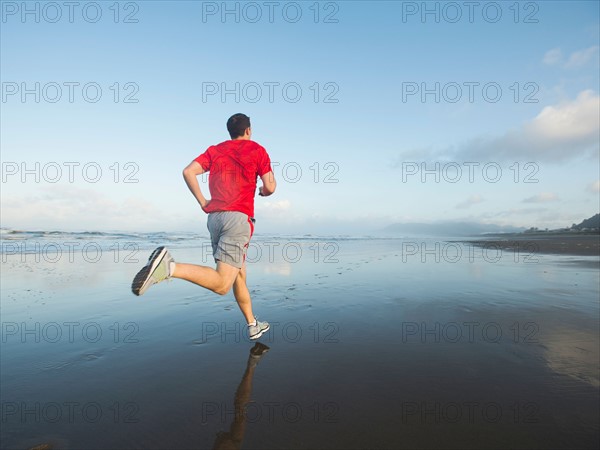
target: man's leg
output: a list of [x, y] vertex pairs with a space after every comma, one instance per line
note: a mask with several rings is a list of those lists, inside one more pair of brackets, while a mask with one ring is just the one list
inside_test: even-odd
[[255, 318], [252, 309], [251, 297], [246, 282], [246, 264], [244, 264], [238, 273], [233, 284], [233, 290], [234, 296], [242, 313], [246, 319], [247, 323], [255, 322]]
[[246, 282], [246, 265], [244, 264], [238, 274], [233, 284], [234, 295], [238, 304], [238, 305], [248, 324], [249, 339], [253, 340], [257, 339], [270, 329], [269, 323], [265, 322], [259, 322], [255, 317], [252, 310], [252, 303], [250, 294]]
[[240, 271], [237, 267], [218, 261], [216, 270], [210, 267], [183, 263], [174, 263], [175, 267], [171, 274], [172, 277], [186, 280], [193, 283], [210, 290], [220, 295], [224, 295], [230, 290]]

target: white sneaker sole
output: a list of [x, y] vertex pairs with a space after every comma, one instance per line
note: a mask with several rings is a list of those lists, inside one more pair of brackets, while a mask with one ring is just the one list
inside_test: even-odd
[[259, 338], [266, 332], [270, 329], [270, 325], [269, 325], [264, 329], [263, 329], [258, 333], [252, 336], [250, 336], [248, 337], [252, 340], [255, 340]]
[[152, 285], [149, 282], [151, 277], [156, 268], [162, 261], [167, 251], [166, 247], [160, 247], [155, 249], [148, 262], [136, 275], [132, 283], [132, 291], [134, 294], [139, 296], [144, 294], [147, 289]]

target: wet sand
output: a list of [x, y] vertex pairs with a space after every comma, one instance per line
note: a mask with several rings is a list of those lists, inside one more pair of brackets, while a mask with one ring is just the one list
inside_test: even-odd
[[[413, 253], [416, 243], [397, 240], [361, 241], [338, 240], [287, 244], [287, 257], [280, 251], [287, 243], [261, 242], [248, 267], [248, 280], [258, 317], [271, 323], [272, 329], [259, 340], [269, 349], [257, 358], [231, 294], [221, 298], [178, 280], [155, 286], [139, 299], [128, 292], [131, 278], [151, 251], [140, 251], [137, 263], [107, 258], [94, 263], [62, 260], [53, 263], [11, 256], [2, 263], [3, 342], [1, 356], [2, 448], [28, 448], [47, 443], [57, 448], [171, 448], [314, 449], [597, 448], [599, 441], [599, 270], [593, 267], [568, 264], [574, 256], [541, 254], [534, 260], [516, 260], [510, 251], [493, 260], [464, 246], [461, 258], [431, 254], [438, 241], [416, 246], [431, 253]], [[178, 248], [172, 252], [179, 261], [202, 262], [197, 248]]]
[[554, 233], [526, 233], [522, 234], [508, 234], [491, 236], [483, 240], [473, 240], [465, 241], [474, 245], [491, 248], [494, 247], [506, 250], [521, 252], [548, 254], [579, 255], [584, 256], [600, 256], [600, 235], [596, 234]]

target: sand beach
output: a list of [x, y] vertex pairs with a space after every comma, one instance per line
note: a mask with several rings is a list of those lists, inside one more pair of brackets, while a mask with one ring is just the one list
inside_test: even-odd
[[[599, 276], [597, 257], [539, 252], [535, 258], [516, 258], [513, 250], [487, 253], [480, 247], [450, 241], [329, 237], [317, 238], [257, 236], [249, 252], [248, 279], [259, 319], [269, 321], [273, 328], [259, 340], [268, 350], [257, 356], [231, 294], [219, 297], [176, 279], [153, 287], [141, 298], [130, 294], [130, 280], [156, 245], [150, 237], [94, 237], [102, 251], [99, 256], [77, 253], [20, 253], [4, 246], [2, 257], [2, 448], [8, 448], [150, 448], [240, 448], [251, 449], [316, 448], [343, 449], [376, 448], [595, 448], [599, 438], [598, 316]], [[168, 241], [175, 259], [207, 263], [204, 238], [197, 236]], [[44, 244], [58, 237], [27, 237]]]

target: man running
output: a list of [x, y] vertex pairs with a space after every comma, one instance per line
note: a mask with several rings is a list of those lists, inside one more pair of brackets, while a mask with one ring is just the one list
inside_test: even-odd
[[[189, 164], [183, 171], [185, 182], [204, 212], [208, 214], [207, 224], [211, 239], [216, 268], [190, 264], [176, 263], [165, 247], [159, 247], [152, 253], [145, 267], [140, 270], [133, 280], [132, 290], [135, 295], [141, 295], [152, 285], [170, 278], [184, 279], [224, 296], [232, 288], [237, 303], [248, 324], [250, 339], [257, 339], [270, 328], [269, 323], [257, 321], [252, 310], [252, 302], [246, 282], [246, 270], [245, 259], [248, 246], [254, 230], [254, 199], [258, 176], [263, 181], [259, 191], [259, 196], [269, 196], [275, 192], [276, 184], [269, 156], [263, 147], [251, 140], [252, 132], [249, 116], [238, 113], [229, 118], [227, 126], [231, 139], [209, 148]], [[197, 177], [209, 171], [209, 190], [212, 197], [208, 201], [201, 192]]]

